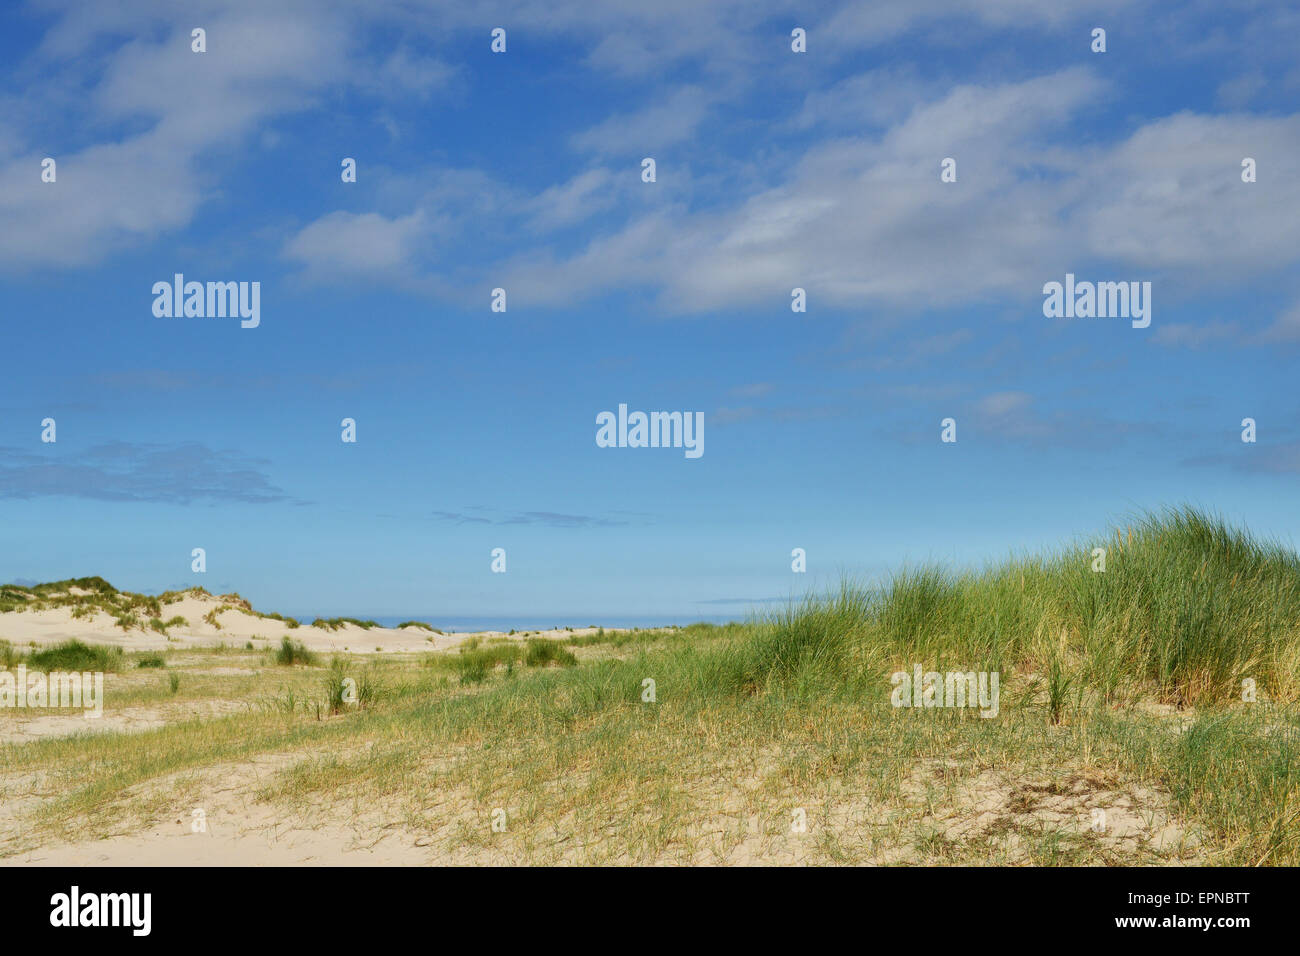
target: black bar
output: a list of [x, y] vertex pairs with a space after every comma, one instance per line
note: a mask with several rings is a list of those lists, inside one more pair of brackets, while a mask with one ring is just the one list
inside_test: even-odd
[[[1111, 939], [1182, 942], [1195, 935], [1228, 947], [1261, 929], [1273, 937], [1287, 930], [1293, 871], [1259, 869], [1029, 868], [710, 869], [566, 869], [560, 874], [513, 868], [415, 869], [379, 868], [28, 868], [0, 867], [0, 888], [7, 903], [6, 942], [75, 936], [147, 944], [203, 941], [204, 945], [280, 941], [346, 948], [349, 939], [358, 945], [377, 929], [451, 944], [463, 932], [482, 933], [494, 948], [511, 936], [534, 945], [554, 933], [574, 944], [608, 928], [610, 944], [637, 946], [636, 940], [683, 941], [683, 922], [689, 920], [691, 941], [770, 941], [777, 934], [846, 934], [861, 941], [890, 939], [924, 948], [1020, 938], [1024, 946]], [[58, 893], [70, 898], [75, 885], [81, 901], [94, 894], [149, 894], [149, 934], [137, 936], [134, 927], [51, 926]]]

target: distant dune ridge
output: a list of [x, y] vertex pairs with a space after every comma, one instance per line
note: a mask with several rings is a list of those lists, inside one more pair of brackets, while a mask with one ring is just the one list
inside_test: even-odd
[[[312, 651], [416, 652], [447, 649], [473, 637], [510, 636], [502, 632], [444, 633], [423, 622], [410, 622], [398, 628], [381, 627], [374, 622], [347, 618], [318, 619], [310, 624], [277, 614], [255, 611], [250, 602], [236, 593], [214, 595], [200, 587], [153, 596], [118, 590], [101, 577], [85, 577], [29, 586], [12, 584], [0, 586], [0, 639], [15, 645], [49, 646], [72, 638], [137, 651], [252, 642], [270, 647], [288, 636]], [[569, 630], [531, 631], [533, 637], [573, 637], [595, 632], [594, 627]]]
[[[515, 639], [441, 635], [416, 622], [390, 630], [343, 618], [302, 623], [255, 611], [243, 598], [194, 589], [151, 597], [117, 591], [98, 577], [0, 589], [0, 638], [58, 642], [40, 651], [0, 641], [3, 662], [31, 673], [104, 671], [103, 713], [94, 720], [71, 708], [0, 707], [0, 791], [18, 797], [0, 802], [0, 864], [103, 863], [738, 863], [1038, 865], [1298, 865], [1300, 843], [1300, 560], [1295, 551], [1185, 507], [1140, 517], [1108, 535], [966, 571], [929, 567], [902, 569], [880, 588], [843, 587], [739, 623]], [[921, 692], [904, 701], [895, 677], [910, 672]], [[424, 651], [459, 641], [448, 653], [375, 653], [375, 647]], [[170, 648], [124, 654], [108, 645]], [[193, 830], [196, 807], [214, 826]]]
[[[889, 646], [915, 656], [977, 661], [994, 670], [1011, 663], [1074, 665], [1081, 680], [1110, 695], [1127, 682], [1152, 687], [1163, 701], [1182, 704], [1239, 696], [1247, 679], [1267, 687], [1273, 699], [1296, 700], [1300, 692], [1300, 557], [1289, 547], [1262, 539], [1192, 507], [1147, 514], [1109, 536], [963, 573], [935, 566], [902, 568], [882, 589], [869, 594], [846, 582], [862, 612], [849, 631], [868, 625], [884, 639], [870, 642], [877, 652]], [[137, 651], [252, 642], [255, 647], [272, 646], [288, 635], [311, 651], [430, 651], [454, 647], [473, 637], [576, 637], [594, 633], [598, 628], [445, 634], [422, 621], [391, 628], [352, 618], [317, 619], [310, 623], [258, 610], [238, 594], [213, 595], [200, 587], [153, 596], [120, 591], [98, 576], [30, 586], [0, 585], [0, 641], [44, 646], [75, 638]], [[835, 607], [833, 595], [828, 603], [814, 599], [802, 609]], [[845, 677], [837, 672], [826, 677], [836, 683]]]

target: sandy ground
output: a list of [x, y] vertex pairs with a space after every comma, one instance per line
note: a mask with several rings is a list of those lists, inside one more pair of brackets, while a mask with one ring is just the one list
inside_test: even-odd
[[425, 865], [438, 862], [429, 850], [390, 838], [370, 847], [355, 847], [356, 834], [341, 828], [306, 830], [281, 829], [271, 825], [261, 831], [192, 833], [186, 820], [171, 828], [140, 835], [117, 837], [92, 843], [64, 845], [6, 859], [0, 865], [49, 866], [291, 866], [310, 865], [359, 866]]
[[[134, 833], [44, 847], [1, 859], [0, 866], [285, 866], [494, 865], [522, 863], [518, 848], [489, 836], [486, 808], [476, 806], [468, 794], [448, 794], [443, 826], [436, 832], [414, 832], [405, 826], [400, 805], [356, 807], [349, 819], [336, 808], [319, 808], [312, 823], [259, 802], [255, 792], [302, 755], [266, 754], [248, 763], [205, 769], [206, 786], [194, 802], [204, 807], [204, 828], [196, 833], [191, 810], [179, 809], [173, 815]], [[1167, 795], [1142, 787], [1111, 787], [1075, 774], [1064, 781], [1024, 780], [1003, 771], [988, 771], [968, 781], [938, 807], [926, 795], [925, 773], [918, 768], [917, 780], [907, 783], [908, 803], [917, 809], [931, 807], [917, 822], [947, 839], [988, 838], [1004, 848], [1007, 862], [1026, 862], [1022, 835], [1047, 829], [1078, 835], [1100, 821], [1104, 826], [1094, 837], [1120, 860], [1133, 860], [1140, 847], [1156, 853], [1167, 863], [1195, 863], [1198, 841], [1170, 819]], [[806, 834], [785, 833], [787, 808], [771, 809], [772, 819], [764, 820], [744, 809], [743, 788], [730, 781], [715, 794], [718, 815], [702, 819], [696, 831], [702, 839], [692, 858], [674, 860], [679, 863], [745, 865], [765, 864], [798, 865], [813, 861], [820, 831], [829, 825], [840, 840], [872, 846], [887, 817], [901, 808], [877, 805], [861, 794], [839, 792], [821, 809], [810, 812]], [[933, 856], [935, 848], [922, 850], [908, 840], [893, 840], [875, 848], [870, 862], [879, 865], [914, 863]], [[486, 839], [474, 845], [448, 845], [447, 838], [457, 824], [482, 827]], [[559, 858], [581, 863], [581, 849], [568, 844]]]
[[49, 846], [3, 859], [0, 866], [118, 866], [292, 866], [303, 865], [360, 866], [423, 865], [434, 861], [435, 850], [417, 844], [416, 837], [378, 819], [354, 820], [350, 826], [337, 818], [308, 827], [256, 801], [254, 791], [271, 782], [275, 772], [297, 761], [301, 755], [266, 754], [254, 758], [250, 762], [203, 769], [207, 784], [196, 803], [203, 808], [202, 828], [197, 828], [193, 808], [181, 808], [175, 815], [135, 833], [115, 835], [103, 839]]
[[170, 722], [197, 719], [213, 719], [248, 707], [248, 702], [218, 699], [214, 700], [185, 701], [169, 706], [118, 708], [97, 718], [88, 718], [76, 712], [69, 713], [15, 710], [0, 721], [0, 744], [15, 743], [19, 744], [45, 738], [111, 732], [137, 732], [161, 727]]
[[[0, 865], [242, 866], [492, 864], [517, 863], [518, 848], [487, 836], [487, 810], [469, 794], [450, 794], [436, 816], [443, 823], [434, 833], [409, 830], [401, 801], [380, 801], [366, 806], [312, 807], [313, 812], [289, 812], [261, 801], [259, 794], [282, 770], [313, 754], [263, 754], [238, 764], [203, 768], [198, 793], [142, 829], [32, 849], [3, 858]], [[1141, 847], [1155, 851], [1171, 862], [1194, 860], [1198, 842], [1171, 819], [1167, 794], [1073, 773], [1054, 780], [1026, 780], [1004, 771], [986, 771], [939, 795], [929, 792], [943, 767], [925, 765], [905, 787], [908, 806], [938, 841], [995, 840], [1014, 860], [1024, 834], [1048, 829], [1076, 833], [1100, 826], [1097, 838], [1123, 860]], [[191, 595], [163, 606], [163, 621], [179, 614], [189, 622], [165, 635], [143, 628], [124, 630], [106, 613], [74, 620], [69, 609], [0, 613], [0, 637], [20, 646], [52, 644], [72, 638], [139, 651], [227, 644], [274, 647], [285, 634], [316, 651], [423, 652], [451, 649], [471, 637], [523, 639], [531, 635], [488, 632], [437, 635], [421, 628], [360, 628], [349, 624], [335, 631], [303, 625], [295, 629], [233, 608], [218, 612], [219, 629], [203, 619], [225, 603], [218, 597]], [[717, 834], [717, 849], [701, 849], [693, 863], [799, 863], [809, 860], [821, 827], [830, 825], [837, 838], [871, 846], [885, 819], [904, 808], [878, 806], [862, 794], [838, 793], [820, 812], [810, 813], [810, 831], [802, 838], [773, 832], [750, 811], [743, 787], [730, 780], [706, 801], [719, 811], [699, 822], [700, 835]], [[139, 732], [181, 719], [215, 719], [243, 704], [234, 700], [207, 700], [129, 708], [90, 722], [76, 715], [24, 714], [0, 730], [0, 743], [20, 743], [83, 732]], [[39, 774], [5, 780], [5, 800], [0, 802], [0, 834], [19, 827], [19, 816], [48, 796], [49, 783]], [[918, 848], [904, 841], [877, 849], [872, 863], [908, 863], [918, 855]], [[469, 847], [447, 840], [457, 826], [484, 829], [485, 841]], [[169, 792], [177, 780], [167, 776], [132, 789], [140, 794]], [[532, 632], [533, 636], [564, 638], [593, 632], [587, 629]], [[251, 669], [217, 666], [196, 673], [245, 674]], [[197, 806], [204, 810], [204, 826], [196, 832], [191, 814]]]
[[279, 620], [264, 618], [233, 608], [216, 613], [219, 629], [206, 621], [206, 616], [224, 604], [219, 597], [192, 594], [162, 606], [162, 621], [181, 615], [188, 624], [170, 628], [166, 636], [147, 626], [123, 630], [111, 615], [101, 612], [76, 620], [70, 607], [0, 613], [0, 638], [18, 646], [45, 646], [71, 639], [120, 647], [127, 651], [161, 650], [172, 648], [253, 643], [257, 648], [277, 645], [286, 634], [312, 651], [393, 652], [405, 653], [444, 650], [475, 636], [484, 640], [499, 636], [522, 640], [527, 636], [560, 639], [593, 633], [595, 629], [549, 630], [510, 635], [497, 631], [436, 634], [420, 627], [365, 629], [347, 623], [335, 631], [304, 625], [292, 629]]

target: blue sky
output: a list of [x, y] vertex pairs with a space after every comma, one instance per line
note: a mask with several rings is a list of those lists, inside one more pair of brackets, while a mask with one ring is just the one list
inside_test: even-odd
[[[1300, 348], [1300, 12], [1284, 3], [1054, 3], [474, 3], [41, 3], [0, 9], [0, 302], [7, 358], [0, 394], [0, 580], [44, 580], [99, 573], [124, 589], [235, 588], [260, 607], [301, 613], [597, 619], [734, 616], [849, 575], [869, 581], [908, 561], [980, 562], [1094, 533], [1138, 510], [1189, 501], [1293, 543], [1300, 537], [1297, 363]], [[1044, 318], [1042, 286], [1069, 273], [1091, 281], [1150, 281], [1153, 320]], [[179, 272], [192, 280], [261, 282], [261, 322], [153, 315], [151, 287]], [[597, 447], [595, 416], [618, 407], [704, 413], [704, 450]], [[957, 420], [957, 443], [939, 442], [943, 418]], [[357, 183], [340, 181], [342, 158], [357, 159]], [[791, 312], [791, 288], [807, 290], [807, 313]], [[190, 572], [193, 547], [207, 550], [207, 573]], [[491, 573], [491, 550], [506, 548], [507, 573]], [[342, 418], [357, 420], [357, 443], [340, 441]], [[807, 550], [808, 573], [791, 573], [794, 547]], [[957, 159], [957, 182], [939, 181], [944, 157]], [[1257, 420], [1258, 442], [1241, 442], [1242, 418]], [[507, 30], [506, 53], [490, 52], [492, 28]], [[43, 418], [57, 420], [57, 443], [41, 442]], [[492, 289], [507, 290], [507, 312], [490, 311]], [[807, 53], [791, 51], [793, 28], [807, 30]], [[191, 52], [192, 28], [206, 30], [207, 52]], [[42, 158], [56, 159], [57, 181], [41, 182]], [[1241, 182], [1242, 158], [1256, 160], [1257, 182]], [[1106, 53], [1091, 52], [1093, 27], [1106, 29]], [[642, 182], [642, 158], [656, 159], [656, 182]]]

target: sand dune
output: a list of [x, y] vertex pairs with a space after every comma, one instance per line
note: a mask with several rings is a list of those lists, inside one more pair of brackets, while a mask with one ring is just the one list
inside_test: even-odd
[[[149, 618], [141, 617], [139, 626], [123, 628], [113, 616], [97, 608], [77, 619], [71, 606], [24, 609], [0, 613], [0, 638], [18, 646], [46, 646], [71, 639], [137, 651], [253, 642], [255, 646], [273, 646], [286, 635], [313, 651], [396, 652], [422, 652], [449, 649], [471, 638], [507, 637], [521, 640], [527, 637], [562, 638], [593, 633], [593, 628], [523, 632], [512, 635], [496, 631], [439, 634], [413, 625], [399, 629], [379, 627], [365, 628], [347, 622], [334, 629], [303, 624], [293, 629], [286, 622], [254, 613], [248, 603], [236, 595], [215, 596], [199, 591], [190, 591], [161, 604], [160, 622], [182, 617], [187, 623], [168, 627], [165, 635], [149, 625]], [[63, 593], [76, 597], [88, 596], [94, 592], [74, 587]]]

